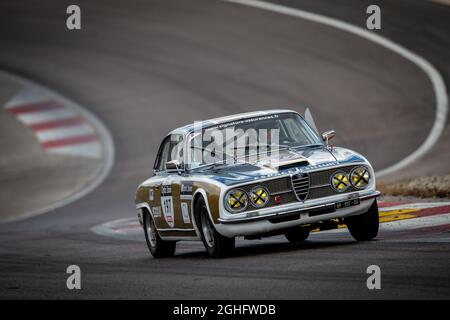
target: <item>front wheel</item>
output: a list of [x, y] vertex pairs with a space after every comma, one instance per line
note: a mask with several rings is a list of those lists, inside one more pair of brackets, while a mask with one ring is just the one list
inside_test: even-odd
[[158, 233], [154, 222], [149, 212], [145, 212], [144, 217], [144, 231], [147, 244], [150, 252], [154, 258], [158, 258], [171, 257], [174, 255], [176, 247], [176, 241], [165, 241], [161, 239]]
[[231, 238], [225, 237], [218, 233], [210, 219], [206, 205], [203, 199], [200, 199], [197, 204], [196, 208], [199, 213], [201, 234], [202, 236], [202, 240], [209, 256], [213, 258], [220, 258], [228, 255], [232, 252], [235, 247], [235, 237]]
[[349, 217], [344, 219], [344, 223], [345, 222], [351, 234], [355, 240], [360, 241], [364, 241], [371, 240], [377, 236], [379, 228], [379, 213], [376, 199], [373, 203], [367, 212], [360, 215], [354, 216]]

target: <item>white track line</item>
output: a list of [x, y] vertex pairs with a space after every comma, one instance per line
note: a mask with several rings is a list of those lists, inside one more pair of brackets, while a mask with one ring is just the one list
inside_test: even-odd
[[58, 93], [32, 81], [10, 73], [5, 71], [0, 70], [0, 74], [5, 77], [22, 84], [25, 87], [30, 87], [38, 91], [47, 92], [52, 96], [54, 96], [65, 105], [70, 105], [74, 110], [95, 127], [104, 145], [104, 164], [100, 172], [94, 181], [93, 181], [80, 191], [43, 208], [25, 213], [19, 216], [16, 216], [8, 220], [3, 220], [2, 223], [11, 222], [24, 219], [44, 213], [67, 205], [85, 196], [101, 185], [106, 178], [113, 167], [115, 155], [115, 149], [113, 139], [110, 133], [104, 124], [93, 114], [81, 106]]
[[253, 7], [278, 13], [300, 18], [323, 24], [348, 32], [366, 39], [389, 49], [415, 64], [426, 73], [432, 83], [436, 99], [436, 112], [433, 126], [426, 140], [412, 153], [403, 159], [393, 165], [378, 171], [376, 176], [381, 177], [404, 168], [417, 160], [428, 152], [434, 145], [442, 134], [445, 126], [448, 109], [448, 100], [446, 88], [443, 79], [437, 70], [427, 60], [396, 43], [375, 33], [354, 25], [336, 19], [302, 10], [256, 0], [222, 0], [225, 1]]
[[100, 224], [95, 226], [91, 228], [92, 232], [98, 235], [115, 238], [117, 239], [137, 241], [145, 241], [144, 234], [140, 225], [137, 218], [127, 218], [123, 219], [115, 220]]

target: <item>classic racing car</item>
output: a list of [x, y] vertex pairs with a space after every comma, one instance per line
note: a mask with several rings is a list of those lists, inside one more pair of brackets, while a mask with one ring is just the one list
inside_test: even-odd
[[242, 236], [248, 239], [284, 234], [288, 241], [299, 242], [306, 240], [313, 229], [324, 230], [346, 224], [354, 239], [360, 241], [373, 239], [378, 233], [379, 222], [377, 200], [380, 193], [376, 191], [374, 172], [369, 162], [361, 155], [351, 150], [331, 146], [329, 142], [334, 136], [334, 130], [319, 135], [314, 126], [298, 113], [290, 110], [270, 110], [235, 115], [209, 120], [175, 129], [166, 136], [160, 146], [154, 165], [154, 176], [144, 181], [137, 189], [135, 201], [139, 221], [143, 228], [149, 250], [155, 258], [174, 255], [177, 240], [202, 240], [210, 257], [220, 257], [230, 254], [235, 246], [235, 237]]

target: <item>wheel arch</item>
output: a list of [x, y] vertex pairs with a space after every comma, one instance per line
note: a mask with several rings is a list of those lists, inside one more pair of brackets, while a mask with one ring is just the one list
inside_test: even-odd
[[200, 198], [203, 198], [204, 202], [205, 202], [208, 214], [211, 221], [214, 225], [214, 221], [212, 217], [207, 194], [205, 190], [201, 188], [200, 188], [195, 191], [195, 192], [193, 196], [192, 207], [192, 213], [193, 225], [196, 230], [196, 231], [200, 236], [200, 232], [199, 217], [198, 218], [199, 213], [196, 210], [196, 205]]
[[[137, 205], [136, 204], [136, 209], [141, 211], [143, 224], [142, 225], [144, 232], [146, 232], [145, 228], [146, 228], [145, 224], [147, 215], [153, 219], [154, 222], [154, 219], [152, 211], [148, 203], [141, 203]], [[162, 238], [157, 226], [155, 222], [155, 227], [158, 234], [161, 238]]]

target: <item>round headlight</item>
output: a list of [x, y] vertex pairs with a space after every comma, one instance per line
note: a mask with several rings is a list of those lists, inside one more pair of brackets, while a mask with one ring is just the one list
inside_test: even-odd
[[350, 177], [351, 183], [355, 188], [359, 189], [363, 189], [367, 187], [369, 183], [370, 179], [370, 173], [368, 169], [364, 167], [358, 167], [352, 170]]
[[249, 195], [251, 201], [254, 206], [259, 208], [265, 206], [267, 203], [269, 199], [269, 194], [266, 188], [265, 188], [261, 186], [257, 186], [252, 189]]
[[350, 185], [348, 177], [346, 173], [342, 172], [337, 172], [332, 176], [332, 180], [331, 182], [334, 189], [339, 192], [343, 192], [348, 189], [349, 185]]
[[234, 212], [238, 212], [242, 211], [246, 209], [248, 205], [248, 197], [246, 193], [241, 189], [231, 189], [225, 196], [225, 204], [228, 210]]

